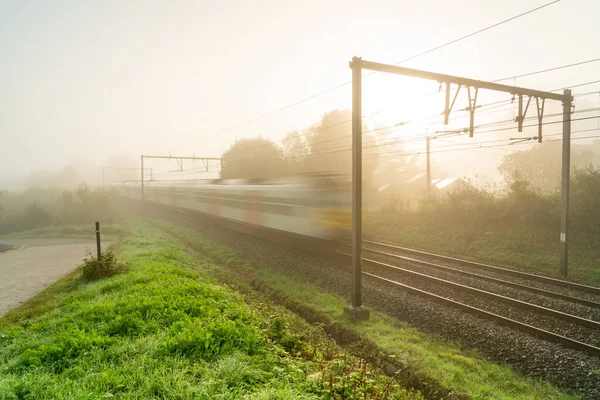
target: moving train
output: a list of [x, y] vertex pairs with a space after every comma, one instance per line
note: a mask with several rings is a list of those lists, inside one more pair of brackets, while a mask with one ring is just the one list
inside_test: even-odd
[[[348, 236], [351, 229], [351, 201], [349, 181], [338, 176], [326, 175], [310, 175], [290, 178], [250, 180], [228, 179], [181, 181], [154, 181], [144, 182], [144, 201], [184, 209], [197, 211], [221, 218], [262, 228], [330, 240], [336, 240]], [[138, 200], [142, 199], [141, 186], [139, 182], [119, 185], [117, 189], [123, 196]]]

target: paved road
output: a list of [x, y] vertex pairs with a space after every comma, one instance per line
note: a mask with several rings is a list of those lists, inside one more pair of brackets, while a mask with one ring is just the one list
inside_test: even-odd
[[[26, 247], [5, 253], [0, 253], [0, 316], [41, 291], [46, 287], [73, 270], [80, 265], [88, 250], [95, 254], [96, 245], [94, 240], [80, 239], [0, 239], [0, 243], [25, 245]], [[101, 247], [106, 248], [109, 243], [103, 243]]]

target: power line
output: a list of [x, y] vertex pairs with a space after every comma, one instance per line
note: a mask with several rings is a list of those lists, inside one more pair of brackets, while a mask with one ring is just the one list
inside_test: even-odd
[[[493, 140], [484, 141], [468, 144], [461, 144], [437, 146], [435, 147], [441, 150], [431, 150], [430, 153], [440, 153], [457, 151], [470, 150], [494, 148], [508, 146], [532, 144], [538, 145], [541, 143], [523, 142], [514, 143], [509, 139], [495, 139]], [[400, 153], [393, 151], [381, 153], [378, 154], [379, 160], [389, 158], [413, 156], [424, 154], [426, 151], [425, 147], [420, 149], [405, 153]], [[596, 131], [600, 130], [598, 127], [593, 129], [576, 130], [572, 132], [572, 134]], [[574, 138], [570, 139], [574, 140], [588, 139], [593, 138], [600, 137], [600, 136], [590, 136]], [[563, 139], [558, 139], [549, 141], [543, 142], [540, 144], [559, 142]], [[557, 133], [546, 135], [548, 137], [552, 137], [562, 135], [562, 133]], [[510, 142], [512, 143], [507, 143], [484, 146], [485, 144], [494, 143], [498, 143], [500, 142]], [[471, 147], [454, 148], [462, 145]], [[475, 148], [471, 146], [478, 146]]]
[[[560, 66], [542, 70], [531, 72], [517, 76], [506, 78], [499, 79], [490, 81], [491, 83], [495, 83], [506, 80], [525, 76], [529, 76], [543, 73], [556, 70], [563, 69], [593, 62], [600, 61], [600, 58], [598, 58], [572, 64], [568, 64]], [[600, 82], [600, 80], [592, 81], [576, 85], [550, 90], [547, 92], [557, 92], [566, 89], [571, 89], [577, 87], [598, 83]], [[437, 95], [443, 93], [439, 91], [432, 92], [425, 96], [430, 96]], [[449, 90], [452, 92], [456, 91], [459, 88], [454, 87]], [[499, 101], [499, 103], [503, 101]]]
[[[281, 158], [274, 158], [276, 159], [260, 160], [255, 160], [234, 164], [238, 167], [260, 163], [280, 161], [285, 161]], [[339, 149], [323, 152], [315, 153], [313, 155], [322, 156], [351, 151], [352, 147], [346, 148], [340, 147]], [[478, 132], [480, 134], [497, 132], [516, 129], [516, 127], [510, 127], [508, 128], [502, 128]], [[401, 144], [424, 139], [426, 135], [421, 135], [419, 136], [415, 136], [413, 140], [406, 139], [400, 142]], [[571, 122], [596, 119], [600, 118], [600, 114], [599, 116], [587, 117], [571, 119]], [[565, 122], [562, 120], [554, 121], [542, 123], [542, 125], [550, 125]], [[385, 146], [386, 144], [382, 145], [376, 144], [371, 146], [364, 146], [363, 149], [367, 149]], [[524, 125], [523, 128], [533, 127], [537, 127], [539, 124], [533, 124], [529, 125]], [[386, 153], [373, 153], [372, 156], [378, 156]], [[555, 135], [553, 134], [545, 135], [545, 137]], [[370, 154], [365, 154], [366, 158]]]
[[[396, 143], [376, 144], [368, 146], [363, 146], [363, 149], [367, 149], [381, 147], [393, 144], [403, 144], [424, 139], [426, 135], [422, 134], [400, 140]], [[313, 154], [321, 156], [351, 151], [353, 148], [345, 146], [340, 146], [328, 149], [329, 151], [315, 153]], [[263, 160], [256, 160], [240, 163], [236, 163], [237, 166], [251, 165], [256, 163], [283, 160], [280, 158], [275, 159]], [[509, 127], [507, 128], [501, 128], [477, 132], [478, 134], [489, 133], [516, 129], [516, 127]], [[600, 118], [600, 116], [595, 116], [591, 117], [586, 117], [574, 119], [571, 119], [572, 122], [595, 119]], [[542, 123], [542, 125], [550, 125], [565, 122], [561, 120], [559, 121], [554, 121]], [[539, 125], [537, 124], [531, 124], [529, 125], [524, 125], [523, 128], [536, 127]], [[381, 154], [383, 153], [376, 153]]]
[[[507, 150], [509, 149], [500, 149], [500, 147], [533, 144], [540, 145], [540, 143], [523, 142], [515, 143], [500, 143], [510, 141], [510, 139], [498, 139], [474, 143], [462, 143], [452, 142], [454, 145], [437, 146], [429, 153], [443, 153], [459, 151], [487, 149]], [[366, 154], [365, 157], [370, 156], [376, 156], [380, 159], [385, 158], [394, 158], [420, 155], [424, 153], [425, 149], [405, 153], [389, 152], [370, 155]], [[571, 141], [600, 138], [600, 135], [589, 135], [591, 136], [577, 137], [572, 137]], [[577, 130], [570, 133], [574, 134], [597, 131], [600, 131], [600, 127], [591, 129]], [[563, 141], [562, 138], [550, 141], [542, 142], [541, 145]], [[468, 146], [470, 147], [453, 148], [436, 150], [437, 148], [444, 147], [457, 147], [459, 146]], [[547, 135], [545, 136], [549, 137], [559, 136], [563, 133], [556, 133]], [[274, 159], [266, 161], [285, 161], [282, 159]], [[486, 146], [481, 146], [490, 143], [499, 143], [494, 145]], [[502, 154], [490, 153], [496, 155], [500, 155]], [[472, 147], [478, 145], [478, 147]]]
[[[507, 103], [512, 103], [515, 99], [507, 99], [486, 104], [480, 106], [483, 108], [490, 106], [495, 106], [486, 109], [482, 112], [479, 112], [478, 115], [487, 115], [492, 113], [509, 110], [512, 108], [512, 104], [506, 104]], [[387, 130], [392, 131], [396, 128], [400, 128], [405, 125], [420, 121], [439, 118], [438, 124], [442, 122], [441, 113], [421, 118], [416, 120], [408, 121], [402, 121], [391, 126], [377, 128], [364, 132], [367, 133], [375, 132], [381, 130]], [[569, 88], [584, 86], [600, 82], [600, 80], [596, 81], [592, 81], [565, 87], [551, 90], [551, 93]], [[468, 112], [462, 115], [450, 117], [450, 121], [469, 117]], [[581, 97], [587, 95], [596, 94], [599, 92], [587, 92], [589, 93], [575, 94], [573, 95], [575, 96]], [[529, 73], [529, 75], [542, 73], [547, 70], [542, 70]], [[509, 108], [496, 109], [508, 105], [509, 105]], [[512, 120], [508, 120], [503, 122], [515, 122]], [[583, 110], [578, 110], [573, 113], [581, 112]], [[528, 117], [525, 119], [531, 119], [536, 117]], [[436, 92], [431, 94], [436, 94], [440, 92]], [[465, 110], [456, 110], [459, 111], [467, 111]], [[351, 120], [346, 121], [351, 123]], [[564, 65], [559, 68], [565, 67]], [[352, 135], [347, 135], [348, 137]]]
[[[512, 144], [514, 143], [499, 144], [491, 146], [483, 146], [477, 147], [483, 149], [517, 145], [532, 144], [527, 142], [521, 142]], [[433, 150], [429, 153], [438, 153], [469, 150], [474, 150], [474, 148], [458, 148], [456, 149]], [[571, 138], [571, 140], [580, 140], [596, 138], [600, 138], [600, 135], [594, 135], [590, 136], [580, 137]], [[419, 151], [417, 152], [408, 153], [393, 155], [396, 157], [402, 157], [412, 155], [418, 155], [423, 153], [423, 151]], [[579, 133], [595, 131], [599, 131], [598, 127], [593, 129], [591, 129], [576, 131], [572, 132], [572, 134]], [[552, 141], [543, 142], [540, 144], [548, 143], [559, 142], [563, 139], [552, 140]], [[557, 134], [551, 134], [546, 136], [555, 136], [562, 135], [562, 132]], [[494, 142], [503, 141], [507, 141], [505, 140], [489, 141], [490, 143]], [[535, 142], [536, 145], [539, 145], [540, 143]]]
[[[365, 131], [364, 133], [372, 133], [380, 131], [386, 131], [391, 132], [395, 129], [417, 122], [430, 120], [435, 118], [439, 118], [441, 124], [441, 114], [436, 114], [412, 120], [404, 120], [392, 125], [380, 127]], [[494, 107], [487, 108], [484, 112], [479, 112], [478, 115], [486, 115], [490, 113], [489, 111], [498, 112], [510, 109], [505, 108], [498, 110], [495, 109], [506, 105], [513, 100], [509, 99], [490, 103], [480, 106], [483, 108], [494, 105]], [[312, 129], [304, 133], [309, 134], [345, 124], [350, 123], [351, 119], [316, 129]], [[326, 143], [349, 138], [352, 134], [348, 134], [315, 142], [311, 145]], [[272, 144], [285, 142], [286, 138], [263, 144], [244, 150], [250, 152], [267, 146]], [[493, 126], [499, 124], [514, 122], [514, 119], [480, 125], [477, 127], [488, 126]], [[455, 120], [467, 117], [470, 115], [467, 114], [451, 117], [450, 120]], [[595, 94], [599, 92], [587, 92], [589, 93], [576, 94], [573, 96], [581, 96]], [[597, 109], [587, 109], [585, 110], [578, 110], [573, 113], [594, 111]], [[365, 143], [373, 142], [377, 139], [374, 137], [369, 137]], [[562, 115], [562, 113], [546, 115], [548, 117]], [[406, 139], [393, 139], [392, 142], [397, 142]], [[255, 157], [250, 154], [248, 154], [248, 160]], [[538, 117], [528, 117], [524, 119], [533, 119]], [[328, 149], [334, 149], [339, 146], [336, 145]], [[583, 86], [591, 83], [587, 83], [575, 86]], [[290, 154], [293, 156], [299, 154]], [[553, 91], [561, 90], [560, 88]], [[463, 110], [456, 110], [459, 111], [467, 111]], [[393, 144], [391, 143], [385, 145]]]
[[[373, 143], [373, 145], [369, 145], [362, 147], [366, 149], [370, 148], [387, 146], [397, 144], [401, 144], [424, 139], [426, 135], [420, 134], [414, 136], [394, 139], [389, 142], [377, 145], [375, 137], [369, 137], [370, 142], [366, 142], [363, 144]], [[436, 115], [419, 119], [412, 121], [405, 121], [394, 125], [366, 131], [363, 133], [370, 133], [385, 129], [391, 130], [398, 125], [402, 126], [416, 121], [430, 119], [439, 116]], [[351, 149], [347, 148], [348, 144], [337, 145], [321, 149], [320, 154], [331, 154], [335, 153], [337, 149], [345, 149], [341, 151], [350, 151]], [[312, 145], [325, 143], [349, 138], [352, 134], [348, 134], [312, 143]], [[483, 127], [489, 127], [509, 123], [514, 123], [513, 119], [485, 124], [477, 126], [476, 129]], [[504, 130], [516, 129], [516, 127], [509, 127], [507, 128], [476, 132], [479, 134]], [[574, 111], [573, 114], [587, 112], [597, 111], [599, 108], [590, 108], [586, 109]], [[341, 123], [332, 125], [318, 129], [320, 130], [350, 122], [350, 120]], [[562, 113], [545, 115], [547, 117], [562, 116]], [[255, 159], [255, 156], [250, 155], [245, 159], [253, 163], [255, 163], [249, 160]], [[288, 156], [297, 156], [302, 154], [300, 152], [288, 154]], [[244, 160], [237, 160], [238, 165], [245, 165]], [[536, 124], [523, 126], [526, 128], [529, 127], [539, 126]], [[561, 121], [543, 123], [542, 125], [557, 123]], [[525, 118], [528, 120], [538, 118], [533, 116]], [[583, 120], [588, 118], [574, 119], [571, 121]], [[467, 128], [459, 128], [457, 132], [465, 130]], [[321, 153], [324, 149], [327, 153]], [[597, 117], [588, 117], [592, 119]], [[595, 94], [596, 92], [590, 93]]]
[[[423, 120], [440, 117], [437, 113], [435, 116], [426, 117], [411, 121], [405, 121], [399, 124], [378, 128], [366, 131], [363, 133], [369, 133], [386, 130], [390, 133], [395, 128], [399, 128], [407, 124]], [[409, 137], [392, 139], [390, 142], [382, 144], [378, 144], [379, 147], [395, 144], [400, 144], [411, 141], [423, 139], [426, 136], [420, 135]], [[508, 123], [515, 123], [514, 119], [500, 121], [478, 125], [476, 128], [495, 126]], [[347, 139], [352, 135], [345, 135], [322, 141], [316, 142], [313, 144], [320, 144], [336, 140]], [[600, 108], [596, 107], [595, 108], [591, 108], [573, 111], [573, 114], [596, 111], [600, 110]], [[561, 113], [547, 114], [544, 116], [550, 118], [564, 115]], [[374, 143], [376, 139], [375, 137], [370, 137], [364, 144]], [[333, 150], [342, 146], [336, 145], [325, 149], [326, 150]], [[527, 120], [536, 119], [538, 116], [532, 116], [524, 118]], [[460, 128], [455, 131], [466, 131], [468, 128]], [[468, 116], [468, 114], [454, 118], [457, 119]], [[366, 146], [363, 148], [369, 148], [375, 146]], [[534, 125], [528, 125], [529, 128]], [[598, 94], [594, 92], [590, 94]], [[435, 136], [435, 133], [430, 134]], [[514, 127], [510, 129], [517, 129]]]
[[561, 0], [556, 0], [525, 12], [510, 18], [504, 20], [497, 23], [476, 31], [466, 35], [459, 38], [445, 43], [441, 45], [418, 54], [410, 57], [394, 64], [394, 65], [398, 65], [427, 54], [458, 42], [473, 36], [491, 29], [509, 22], [529, 14], [547, 7], [556, 3]]
[[[338, 85], [315, 94], [259, 116], [225, 129], [200, 139], [191, 143], [190, 145], [195, 144], [199, 142], [228, 132], [243, 126], [257, 121], [264, 118], [295, 106], [345, 86], [351, 83], [351, 81], [346, 82]], [[461, 37], [445, 43], [410, 57], [395, 64], [396, 65], [409, 61], [458, 42], [483, 32], [504, 24], [532, 13], [559, 2], [561, 0], [555, 0], [535, 8], [499, 22]], [[170, 151], [178, 149], [185, 146], [180, 146]], [[373, 75], [373, 72], [366, 75], [366, 76]]]
[[508, 77], [492, 81], [493, 82], [497, 82], [529, 76], [536, 74], [548, 72], [562, 69], [577, 66], [586, 64], [600, 61], [600, 57], [595, 59], [592, 59], [580, 62], [560, 66], [538, 71], [531, 73], [527, 73]]

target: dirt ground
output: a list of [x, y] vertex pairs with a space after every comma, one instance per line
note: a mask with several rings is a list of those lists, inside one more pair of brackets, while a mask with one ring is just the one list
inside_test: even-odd
[[[40, 292], [46, 287], [75, 269], [82, 261], [88, 252], [96, 253], [96, 241], [84, 239], [53, 239], [0, 239], [0, 243], [23, 245], [20, 249], [0, 254], [0, 316]], [[102, 243], [103, 250], [107, 247], [109, 243]]]

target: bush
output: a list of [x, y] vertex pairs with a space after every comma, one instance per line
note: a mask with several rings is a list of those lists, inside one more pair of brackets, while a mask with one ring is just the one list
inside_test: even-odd
[[108, 251], [103, 254], [100, 261], [89, 254], [89, 258], [84, 258], [84, 264], [82, 268], [83, 274], [83, 278], [87, 280], [94, 280], [112, 276], [121, 272], [126, 268], [126, 265], [117, 261], [114, 253]]
[[52, 222], [53, 218], [51, 214], [46, 209], [36, 201], [30, 203], [24, 211], [11, 216], [0, 222], [0, 234], [22, 231], [48, 226]]
[[111, 188], [90, 188], [86, 183], [82, 183], [73, 190], [60, 190], [56, 188], [31, 187], [21, 192], [13, 191], [6, 191], [0, 192], [0, 234], [18, 232], [41, 228], [52, 225], [77, 224], [91, 224], [95, 221], [101, 220], [108, 224], [112, 223], [117, 220], [118, 213], [115, 207], [116, 191]]

